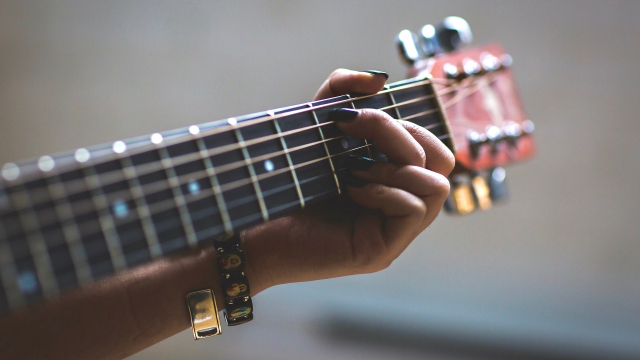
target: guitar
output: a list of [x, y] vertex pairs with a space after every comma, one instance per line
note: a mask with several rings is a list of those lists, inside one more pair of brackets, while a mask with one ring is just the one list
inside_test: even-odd
[[404, 59], [411, 64], [408, 80], [389, 84], [380, 93], [365, 96], [347, 95], [188, 127], [3, 165], [0, 174], [0, 314], [75, 287], [167, 255], [212, 243], [215, 238], [288, 214], [341, 194], [346, 154], [382, 158], [366, 139], [346, 137], [327, 116], [335, 107], [371, 108], [380, 109], [394, 118], [414, 122], [436, 135], [456, 155], [456, 168], [450, 178], [452, 189], [445, 208], [452, 213], [467, 214], [477, 209], [487, 209], [505, 197], [503, 166], [529, 158], [534, 154], [533, 125], [523, 112], [510, 69], [512, 59], [497, 45], [461, 49], [472, 40], [468, 25], [460, 18], [450, 17], [437, 27], [426, 25], [418, 35], [404, 29], [397, 38]]

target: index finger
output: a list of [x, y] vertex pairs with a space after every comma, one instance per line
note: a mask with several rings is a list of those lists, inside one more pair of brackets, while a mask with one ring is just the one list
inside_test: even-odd
[[351, 93], [366, 94], [373, 94], [382, 90], [389, 75], [383, 72], [370, 70], [366, 71], [356, 71], [344, 69], [337, 69], [332, 73], [322, 85], [316, 94], [313, 100], [318, 100], [337, 96]]
[[425, 166], [425, 150], [407, 130], [400, 123], [384, 112], [379, 110], [369, 109], [354, 110], [354, 109], [345, 108], [333, 110], [329, 118], [336, 122], [341, 131], [348, 135], [369, 140], [373, 145], [390, 159], [394, 163], [404, 165], [413, 165], [423, 167]]

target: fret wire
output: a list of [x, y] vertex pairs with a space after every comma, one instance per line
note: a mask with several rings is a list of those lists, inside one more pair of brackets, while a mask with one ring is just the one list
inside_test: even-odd
[[[316, 124], [317, 122], [319, 127], [320, 125], [318, 122], [317, 117], [315, 113], [316, 112], [312, 110], [312, 114], [313, 114], [316, 121]], [[11, 260], [7, 260], [6, 257], [4, 260], [0, 260], [0, 262], [4, 262], [8, 261], [11, 262]], [[104, 194], [101, 188], [100, 188], [98, 192], [102, 193], [103, 197], [104, 195]], [[416, 114], [411, 116], [412, 117], [418, 116], [420, 114]], [[102, 219], [102, 215], [101, 217], [101, 228], [103, 224]], [[12, 292], [7, 292], [10, 293], [17, 293], [14, 291], [10, 291]], [[354, 107], [353, 102], [351, 102], [351, 106]], [[91, 180], [85, 179], [85, 181], [89, 182]], [[442, 138], [446, 137], [446, 135], [444, 135], [440, 138]], [[11, 251], [8, 251], [9, 255], [11, 255]], [[366, 147], [369, 148], [369, 144], [367, 144]], [[6, 247], [7, 244], [5, 242], [4, 246]], [[246, 144], [242, 144], [245, 146], [246, 148]], [[65, 204], [60, 205], [63, 206], [67, 204]], [[111, 250], [111, 247], [109, 247], [109, 250]], [[112, 263], [113, 261], [113, 256], [112, 258]], [[116, 268], [117, 268], [115, 265], [113, 266]], [[6, 273], [6, 271], [2, 271], [5, 273]], [[277, 123], [275, 120], [274, 123]], [[300, 165], [304, 165], [306, 164], [302, 164]], [[95, 173], [95, 169], [93, 172]], [[334, 171], [334, 175], [335, 177], [335, 173]], [[98, 184], [100, 183], [98, 180]], [[4, 245], [2, 244], [0, 243], [0, 245]], [[97, 173], [96, 175], [93, 176], [97, 176]], [[11, 282], [8, 283], [11, 284]], [[326, 144], [325, 147], [326, 149]], [[287, 155], [288, 157], [288, 152]], [[318, 159], [321, 160], [323, 159]], [[58, 206], [57, 204], [56, 207]], [[6, 289], [6, 284], [5, 287]], [[279, 135], [281, 135], [280, 133]], [[397, 108], [396, 109], [397, 111]], [[236, 130], [237, 132], [237, 129]], [[333, 166], [332, 167], [333, 169]], [[92, 192], [93, 194], [93, 191]], [[66, 200], [66, 197], [65, 198]], [[94, 203], [95, 205], [95, 202]], [[110, 216], [110, 213], [109, 214]], [[117, 236], [117, 233], [116, 234]], [[108, 237], [107, 238], [108, 240]]]
[[205, 165], [208, 176], [212, 185], [212, 189], [215, 195], [216, 200], [221, 216], [226, 233], [230, 235], [233, 231], [233, 228], [228, 210], [221, 190], [219, 181], [214, 167], [210, 158], [209, 151], [200, 135], [192, 135], [196, 137], [196, 141], [200, 152], [201, 157]]
[[[391, 101], [397, 116], [397, 119], [401, 119], [402, 117], [400, 114], [399, 109], [396, 102], [395, 98], [392, 92], [388, 92], [389, 97]], [[386, 84], [385, 89], [388, 90], [389, 88], [388, 84], [387, 86]]]
[[[298, 201], [294, 201], [287, 204], [282, 205], [275, 208], [276, 211], [284, 210], [288, 208], [294, 208], [298, 206], [299, 202]], [[311, 200], [318, 197], [335, 193], [334, 189], [306, 197], [305, 200]], [[248, 215], [240, 218], [238, 222], [240, 226], [251, 221], [251, 218], [255, 215]], [[306, 179], [302, 182], [308, 182], [313, 181], [325, 176], [329, 176], [328, 174], [316, 176], [312, 179]], [[199, 233], [210, 231], [210, 230], [215, 228], [215, 226], [207, 229], [202, 229]], [[202, 212], [208, 211], [205, 209], [197, 211]], [[176, 241], [176, 239], [169, 241], [170, 246], [172, 241]], [[199, 217], [202, 218], [209, 215], [203, 215]], [[283, 191], [287, 189], [285, 188], [279, 191]], [[60, 275], [65, 275], [68, 273], [64, 273]]]
[[[209, 156], [216, 155], [231, 150], [237, 149], [237, 144], [232, 144], [210, 150]], [[324, 123], [303, 128], [290, 130], [283, 133], [280, 135], [287, 135], [322, 126], [328, 125], [334, 122], [326, 122]], [[280, 136], [276, 134], [251, 140], [245, 142], [246, 146], [269, 140]], [[138, 174], [145, 175], [151, 171], [155, 171], [152, 165], [145, 166], [144, 164], [139, 167], [144, 170]], [[173, 164], [181, 164], [192, 160], [195, 158], [190, 155], [179, 156], [181, 161]], [[364, 96], [353, 99], [356, 100], [367, 98], [373, 96], [389, 93], [383, 91], [379, 93], [371, 95]], [[397, 107], [414, 102], [414, 99], [394, 105]], [[310, 110], [308, 109], [301, 111], [292, 111], [286, 114], [294, 114]], [[391, 91], [396, 91], [409, 87], [405, 86], [390, 90]], [[281, 118], [281, 113], [272, 117], [275, 119]], [[110, 178], [108, 173], [100, 176], [103, 178]], [[323, 105], [315, 107], [316, 109], [328, 106], [324, 103]], [[328, 104], [338, 104], [346, 102], [347, 100]], [[389, 106], [387, 107], [381, 108], [381, 110], [392, 108], [394, 106]], [[109, 185], [113, 183], [108, 183], [104, 185]], [[415, 83], [411, 87], [415, 87]], [[433, 97], [433, 95], [425, 97]], [[199, 134], [202, 135], [203, 131]]]
[[[319, 124], [321, 125], [325, 125], [330, 123], [322, 123], [324, 124]], [[396, 105], [398, 106], [404, 104], [402, 103], [398, 104]], [[318, 127], [318, 125], [314, 125], [313, 127]], [[284, 132], [287, 133], [292, 131], [287, 131], [289, 132]], [[414, 115], [415, 116], [410, 116], [412, 117], [416, 116]], [[248, 143], [247, 141], [246, 143]]]
[[100, 180], [98, 174], [93, 166], [82, 167], [85, 181], [90, 190], [92, 202], [98, 214], [100, 226], [105, 239], [110, 256], [111, 262], [115, 272], [126, 269], [126, 262], [123, 253], [120, 240], [116, 230], [114, 219], [110, 211], [110, 205], [102, 189]]
[[[260, 161], [276, 155], [288, 153], [325, 142], [321, 140], [316, 142], [310, 143], [296, 147], [281, 151], [252, 158], [250, 161]], [[217, 177], [211, 179], [219, 185], [214, 186], [212, 190], [215, 195], [218, 196], [224, 191], [232, 190], [235, 187], [228, 187], [231, 185], [243, 186], [251, 183], [251, 179], [246, 179], [237, 181], [224, 185], [224, 190], [217, 182]], [[259, 180], [280, 174], [282, 169], [268, 173], [257, 176]], [[314, 162], [327, 159], [330, 157], [322, 157], [324, 158], [317, 159], [301, 164], [295, 165], [293, 169], [296, 169], [302, 165], [307, 165]], [[226, 171], [238, 168], [233, 162], [232, 164], [228, 164], [222, 167], [223, 171]], [[216, 175], [216, 174], [212, 166], [207, 165], [206, 173]], [[206, 149], [201, 154], [206, 164], [211, 162], [208, 159]], [[331, 141], [343, 138], [346, 136], [344, 135], [333, 138], [327, 139], [324, 141]], [[360, 148], [367, 148], [371, 144], [367, 144]], [[153, 188], [156, 190], [163, 190], [167, 188]], [[245, 159], [240, 162], [245, 165]], [[224, 204], [224, 199], [219, 203]], [[423, 115], [423, 113], [419, 113], [418, 115]], [[283, 171], [289, 171], [288, 168]], [[446, 137], [438, 137], [442, 139]], [[224, 218], [224, 210], [222, 213]], [[190, 176], [195, 175], [191, 173]], [[186, 175], [181, 176], [185, 177]]]
[[[299, 164], [294, 167], [298, 168], [303, 167], [311, 164], [320, 161], [327, 159], [327, 157], [323, 157], [323, 158], [316, 159]], [[338, 156], [354, 151], [370, 146], [371, 145], [363, 145], [358, 147], [333, 155], [331, 156]], [[442, 139], [449, 137], [448, 136], [448, 135], [442, 135], [437, 138]], [[324, 175], [318, 176], [318, 178], [325, 176], [329, 176], [331, 174], [328, 174]], [[309, 182], [309, 178], [304, 180], [300, 182]], [[264, 177], [264, 175], [270, 175], [268, 174], [262, 174], [261, 177]], [[1, 263], [0, 262], [0, 266], [6, 265]], [[309, 200], [309, 196], [304, 199]], [[279, 169], [281, 170], [285, 170], [286, 171], [288, 169]], [[333, 193], [334, 190], [329, 191]], [[282, 173], [282, 171], [278, 172], [278, 173]], [[298, 204], [297, 200], [295, 203]], [[226, 184], [229, 185], [231, 184]]]
[[[352, 99], [355, 100], [359, 100], [379, 95], [420, 86], [425, 84], [438, 83], [446, 85], [444, 89], [450, 88], [454, 85], [452, 81], [441, 79], [419, 78], [413, 78], [411, 83], [403, 84], [395, 88], [381, 91], [375, 94], [365, 95]], [[202, 125], [210, 127], [199, 132], [201, 136], [210, 135], [233, 130], [233, 127], [229, 126], [214, 126], [212, 127], [208, 124]], [[235, 126], [238, 128], [244, 127], [270, 120], [270, 117], [263, 116], [253, 119], [240, 122]], [[316, 109], [343, 104], [351, 101], [351, 99], [346, 99], [315, 106]], [[274, 118], [278, 118], [296, 114], [309, 110], [307, 109], [300, 110], [294, 110], [277, 114]], [[136, 148], [136, 153], [148, 150], [150, 146], [144, 145]], [[172, 143], [179, 143], [181, 136], [179, 135], [168, 140]], [[112, 159], [108, 156], [105, 156], [104, 159]], [[483, 75], [477, 78], [483, 78], [486, 75]], [[212, 122], [214, 123], [219, 122], [223, 120]], [[186, 131], [183, 135], [187, 135]]]
[[328, 158], [331, 169], [334, 175], [334, 179], [337, 187], [338, 194], [341, 194], [341, 188], [335, 169], [332, 158], [330, 153], [322, 130], [316, 113], [313, 109], [313, 105], [310, 103], [306, 104], [311, 108], [312, 108], [311, 112], [315, 121], [318, 126], [317, 128], [319, 132], [321, 138]]
[[[9, 308], [15, 308], [26, 305], [26, 299], [17, 284], [18, 274], [17, 266], [11, 250], [8, 241], [0, 240], [0, 264], [3, 264], [0, 275], [5, 292], [5, 296], [9, 306]], [[0, 239], [6, 239], [6, 236], [2, 222], [0, 222]]]
[[235, 128], [235, 134], [239, 144], [240, 144], [243, 155], [245, 159], [245, 162], [249, 172], [254, 189], [256, 193], [264, 221], [269, 221], [269, 216], [259, 183], [256, 177], [255, 170], [251, 161], [251, 158], [247, 148], [245, 145], [242, 134], [240, 132], [240, 128]]
[[183, 227], [186, 235], [188, 244], [192, 247], [195, 247], [198, 243], [197, 237], [195, 233], [191, 217], [187, 208], [181, 186], [170, 156], [166, 148], [167, 147], [159, 146], [158, 151], [161, 157], [161, 162], [163, 166], [172, 190], [174, 201], [178, 209]]
[[[280, 142], [286, 157], [291, 173], [295, 184], [297, 193], [300, 201], [300, 205], [303, 210], [305, 207], [305, 202], [304, 197], [302, 193], [300, 184], [298, 179], [297, 174], [293, 166], [293, 162], [287, 148], [286, 142], [283, 136], [279, 136]], [[273, 123], [277, 131], [278, 135], [282, 135], [282, 132], [278, 122], [278, 119], [274, 118]]]
[[[427, 96], [423, 96], [404, 101], [403, 102], [399, 104], [395, 104], [395, 99], [395, 98], [391, 100], [394, 102], [394, 104], [384, 107], [379, 108], [378, 110], [382, 110], [395, 109], [398, 115], [399, 115], [399, 106], [409, 105], [414, 103], [421, 102], [419, 101], [430, 99], [435, 97], [432, 95], [425, 95]], [[400, 117], [396, 119], [402, 119], [402, 117]]]
[[[36, 274], [39, 280], [40, 288], [45, 296], [56, 294], [59, 290], [52, 263], [46, 242], [41, 232], [35, 231], [25, 237], [34, 263]], [[25, 233], [27, 232], [27, 229], [39, 229], [41, 228], [37, 219], [37, 215], [33, 209], [31, 211], [17, 215]], [[15, 206], [19, 203], [28, 208], [32, 208], [29, 192], [21, 192], [11, 195], [7, 194]]]
[[[323, 143], [323, 140], [307, 144], [281, 151], [256, 157], [251, 159], [252, 162], [256, 161], [260, 161], [276, 155], [288, 153]], [[228, 187], [231, 185], [243, 186], [251, 183], [251, 179], [246, 179], [237, 181], [224, 185], [224, 190], [217, 182], [217, 178], [214, 179], [217, 185], [213, 187], [212, 191], [214, 195], [219, 196], [222, 192], [234, 189], [236, 187]], [[257, 176], [259, 180], [280, 174], [282, 169], [268, 173]], [[301, 166], [307, 165], [314, 162], [328, 159], [328, 157], [322, 157], [324, 158], [317, 159], [301, 164], [294, 165], [294, 170]], [[229, 164], [222, 167], [225, 172], [239, 167], [233, 164]], [[205, 164], [209, 163], [206, 150], [201, 155], [205, 162]], [[212, 174], [217, 175], [213, 171], [213, 167], [209, 168], [208, 164], [206, 171], [207, 175]], [[331, 141], [340, 139], [345, 137], [344, 135], [333, 138], [327, 139], [324, 141]], [[167, 188], [159, 188], [155, 187], [154, 191], [164, 190]], [[360, 148], [367, 148], [371, 144], [367, 144]], [[244, 165], [246, 161], [242, 160], [241, 163]], [[224, 199], [220, 202], [224, 205]], [[289, 171], [288, 168], [283, 171]], [[190, 176], [195, 175], [191, 173]], [[224, 218], [224, 212], [222, 212], [223, 216]], [[185, 175], [181, 176], [186, 178]], [[344, 153], [340, 153], [339, 155]], [[228, 166], [233, 165], [235, 166]]]
[[[369, 145], [369, 143], [367, 139], [363, 139], [365, 144], [368, 146], [366, 147], [368, 155], [369, 158], [373, 158], [372, 151], [371, 153], [371, 149], [368, 145]], [[353, 101], [351, 101], [350, 104], [352, 108], [357, 110]], [[351, 100], [351, 97], [348, 93], [347, 95]], [[387, 85], [386, 87], [388, 87]]]
[[[68, 196], [63, 184], [59, 181], [52, 182], [53, 177], [45, 179], [49, 193], [63, 200], [63, 204], [54, 203], [56, 213], [61, 224], [64, 237], [76, 271], [76, 276], [79, 283], [90, 282], [93, 278], [90, 270], [88, 272], [88, 260], [81, 241], [81, 234], [77, 223], [74, 218], [73, 213], [72, 206], [68, 199]], [[61, 221], [63, 217], [71, 220], [70, 224], [65, 224]], [[54, 170], [54, 174], [59, 175], [58, 171]]]
[[163, 254], [153, 222], [151, 218], [151, 213], [145, 197], [144, 192], [140, 184], [137, 173], [130, 157], [125, 155], [119, 156], [120, 162], [124, 168], [122, 170], [129, 186], [129, 190], [136, 206], [136, 211], [140, 220], [151, 257], [156, 258], [162, 256]]
[[[364, 99], [389, 92], [393, 92], [412, 88], [420, 86], [424, 84], [430, 83], [436, 80], [443, 80], [442, 84], [455, 84], [455, 82], [444, 79], [435, 79], [424, 77], [426, 78], [420, 78], [408, 79], [415, 81], [387, 90], [383, 90], [375, 94], [359, 96], [353, 100], [357, 100]], [[258, 117], [258, 118], [240, 122], [231, 126], [225, 126], [204, 130], [201, 132], [202, 136], [216, 134], [225, 131], [230, 131], [236, 129], [270, 120], [270, 117]], [[338, 105], [352, 101], [346, 98], [346, 100], [342, 100], [313, 107], [316, 109]], [[301, 109], [275, 115], [276, 119], [277, 118], [293, 115], [307, 111], [307, 109]], [[449, 87], [450, 85], [445, 86]]]

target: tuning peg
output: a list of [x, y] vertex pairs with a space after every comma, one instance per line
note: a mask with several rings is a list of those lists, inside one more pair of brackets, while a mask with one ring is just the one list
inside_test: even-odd
[[464, 215], [468, 214], [474, 211], [476, 207], [476, 203], [474, 197], [469, 177], [465, 174], [459, 174], [452, 177], [450, 181], [451, 183], [451, 190], [444, 207], [446, 211], [453, 214]]
[[442, 50], [440, 50], [436, 36], [436, 30], [434, 26], [430, 24], [426, 24], [428, 25], [423, 26], [419, 34], [420, 43], [424, 54], [427, 57], [432, 57]]
[[492, 204], [492, 200], [490, 194], [490, 189], [488, 184], [484, 176], [480, 174], [476, 174], [471, 180], [472, 189], [479, 208], [482, 210], [487, 210], [491, 208]]
[[490, 172], [488, 178], [489, 188], [489, 192], [491, 199], [494, 203], [499, 202], [505, 201], [508, 197], [508, 191], [505, 180], [506, 178], [506, 173], [504, 169], [500, 167], [497, 167]]
[[471, 43], [473, 38], [469, 25], [465, 19], [455, 16], [451, 16], [444, 19], [442, 23], [435, 28], [435, 36], [437, 40], [438, 47], [445, 52], [450, 52], [461, 48]]
[[[435, 27], [430, 24], [423, 26], [419, 33], [420, 47], [424, 57], [431, 57], [441, 53], [451, 52], [471, 43], [472, 39], [472, 34], [468, 24], [463, 18], [452, 16], [444, 19], [441, 24]], [[475, 75], [479, 70], [479, 65], [476, 64], [478, 69], [470, 69]]]
[[423, 58], [424, 58], [424, 54], [421, 48], [420, 48], [417, 35], [409, 30], [404, 29], [400, 32], [396, 38], [396, 42], [401, 58], [410, 65]]

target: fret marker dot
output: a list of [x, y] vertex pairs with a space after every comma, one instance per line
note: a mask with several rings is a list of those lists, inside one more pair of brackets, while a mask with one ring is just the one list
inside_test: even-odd
[[349, 143], [347, 139], [345, 138], [344, 137], [341, 141], [341, 146], [342, 144], [343, 149], [347, 149], [349, 145]]
[[159, 144], [163, 141], [163, 137], [162, 135], [158, 133], [155, 133], [151, 135], [151, 142], [154, 144]]
[[81, 148], [77, 150], [76, 149], [75, 156], [76, 161], [80, 162], [81, 163], [87, 162], [90, 158], [90, 153], [87, 149]]
[[50, 171], [54, 168], [55, 164], [54, 159], [49, 156], [42, 156], [38, 161], [38, 166], [41, 171], [46, 172]]
[[264, 163], [264, 167], [267, 172], [271, 172], [273, 171], [275, 167], [272, 161], [270, 160], [266, 160]]
[[11, 181], [16, 180], [20, 175], [20, 170], [18, 166], [16, 164], [12, 163], [6, 163], [2, 168], [2, 175], [6, 180]]
[[199, 127], [195, 125], [193, 125], [189, 127], [189, 132], [193, 135], [197, 135], [200, 131]]
[[230, 118], [229, 117], [228, 122], [231, 125], [235, 125], [237, 124], [237, 120], [234, 118]]
[[188, 185], [188, 188], [189, 192], [193, 195], [198, 194], [200, 191], [200, 186], [198, 182], [194, 180], [195, 181], [191, 181]]
[[124, 152], [126, 149], [126, 145], [124, 142], [120, 141], [116, 141], [113, 145], [113, 150], [114, 152], [119, 154]]
[[128, 216], [129, 212], [129, 209], [126, 203], [127, 202], [125, 202], [121, 200], [116, 200], [113, 206], [113, 211], [116, 217], [120, 218], [124, 218]]
[[24, 294], [30, 294], [34, 293], [37, 289], [38, 285], [37, 279], [33, 271], [28, 270], [21, 272], [18, 276], [17, 281], [19, 287]]

